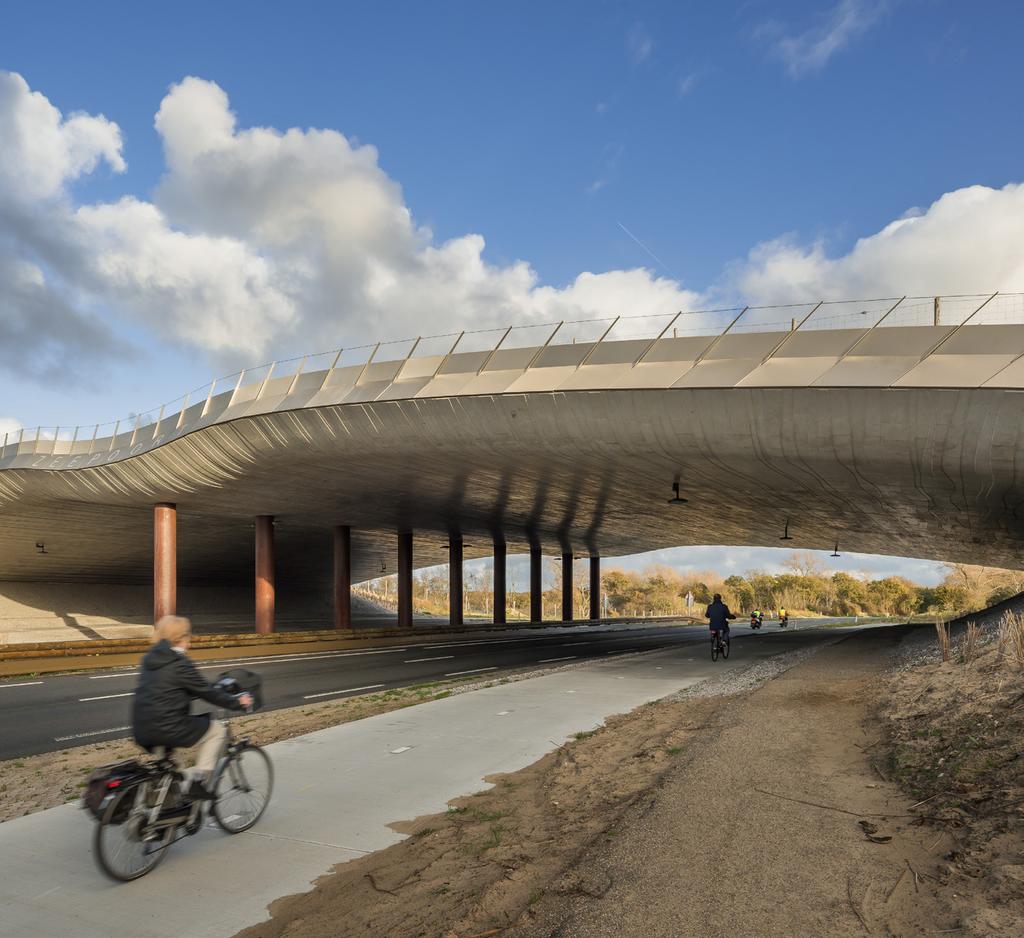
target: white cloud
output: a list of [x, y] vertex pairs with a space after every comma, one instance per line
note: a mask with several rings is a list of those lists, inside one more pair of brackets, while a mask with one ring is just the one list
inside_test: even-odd
[[685, 97], [691, 93], [697, 86], [699, 79], [697, 73], [691, 73], [678, 80], [676, 88], [677, 96], [681, 98]]
[[22, 427], [21, 422], [12, 417], [0, 417], [0, 444], [7, 437], [14, 437]]
[[[474, 233], [436, 243], [430, 230], [416, 223], [398, 184], [381, 169], [375, 147], [355, 144], [335, 130], [239, 128], [225, 92], [212, 82], [190, 77], [169, 89], [154, 120], [168, 166], [151, 202], [129, 196], [115, 202], [75, 204], [67, 184], [106, 161], [115, 171], [125, 170], [119, 129], [103, 117], [64, 116], [17, 75], [0, 74], [0, 125], [17, 144], [0, 152], [0, 267], [18, 267], [19, 279], [0, 278], [0, 301], [16, 310], [7, 355], [0, 351], [0, 366], [33, 357], [41, 308], [75, 325], [82, 355], [116, 344], [109, 325], [127, 321], [167, 340], [240, 363], [349, 342], [545, 320], [615, 314], [629, 308], [671, 311], [695, 303], [696, 295], [643, 269], [583, 274], [563, 289], [539, 286], [537, 275], [525, 261], [496, 266], [484, 260], [485, 239]], [[49, 348], [47, 361], [63, 364], [61, 349]], [[64, 331], [55, 325], [46, 331], [60, 338]]]
[[649, 58], [653, 50], [653, 40], [642, 23], [635, 23], [627, 33], [626, 42], [627, 53], [633, 65], [639, 65]]
[[734, 268], [726, 281], [730, 288], [758, 303], [788, 302], [810, 298], [838, 299], [884, 295], [925, 295], [1024, 290], [1024, 184], [1011, 184], [999, 189], [977, 185], [946, 193], [924, 211], [918, 209], [897, 219], [876, 233], [861, 239], [845, 254], [830, 258], [823, 240], [804, 246], [787, 237], [757, 245], [745, 261]]
[[792, 77], [797, 78], [811, 72], [821, 70], [833, 56], [871, 28], [886, 10], [886, 0], [840, 0], [825, 14], [821, 23], [800, 33], [789, 34], [777, 23], [764, 24], [758, 31], [759, 36], [770, 40], [772, 53], [781, 60]]

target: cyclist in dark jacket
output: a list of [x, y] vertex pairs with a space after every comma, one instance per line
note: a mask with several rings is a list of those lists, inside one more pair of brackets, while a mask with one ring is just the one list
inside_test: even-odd
[[213, 797], [203, 784], [220, 756], [226, 735], [225, 727], [208, 714], [191, 714], [191, 700], [200, 699], [226, 709], [243, 710], [253, 705], [250, 694], [234, 695], [206, 682], [186, 653], [190, 643], [191, 625], [187, 618], [166, 615], [157, 624], [155, 635], [158, 640], [143, 658], [134, 699], [132, 721], [134, 736], [139, 745], [151, 751], [157, 747], [186, 748], [199, 745], [193, 778], [188, 793], [191, 798]]
[[729, 640], [730, 630], [728, 621], [735, 619], [736, 615], [731, 612], [728, 607], [722, 600], [721, 595], [716, 593], [711, 604], [707, 606], [705, 616], [710, 622], [710, 632], [720, 632], [723, 641]]

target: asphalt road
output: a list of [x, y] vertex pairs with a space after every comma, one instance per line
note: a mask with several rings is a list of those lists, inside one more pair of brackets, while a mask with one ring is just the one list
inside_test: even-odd
[[[428, 682], [462, 677], [491, 676], [507, 669], [551, 665], [674, 646], [694, 645], [694, 654], [708, 654], [706, 632], [700, 628], [656, 627], [648, 629], [602, 631], [583, 629], [544, 636], [521, 636], [406, 644], [402, 646], [222, 660], [205, 663], [198, 659], [200, 670], [211, 680], [230, 667], [243, 666], [263, 674], [264, 711]], [[136, 671], [132, 668], [96, 672], [16, 678], [0, 682], [0, 760], [46, 752], [130, 735], [130, 714]], [[738, 638], [751, 633], [748, 626], [733, 626], [733, 634]], [[767, 636], [779, 629], [768, 624], [759, 634]]]

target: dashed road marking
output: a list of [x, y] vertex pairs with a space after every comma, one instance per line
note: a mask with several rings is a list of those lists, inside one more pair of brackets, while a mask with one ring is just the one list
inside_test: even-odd
[[130, 726], [121, 726], [117, 727], [58, 737], [53, 738], [55, 742], [60, 742], [90, 737], [129, 730]]
[[403, 746], [391, 751], [390, 750], [391, 754], [401, 754], [405, 752], [409, 751], [414, 747], [408, 746]]
[[498, 670], [497, 666], [493, 666], [491, 667], [487, 667], [468, 670], [455, 672], [450, 672], [445, 674], [446, 677], [458, 676], [462, 675], [479, 673], [489, 671]]
[[566, 656], [564, 657], [559, 657], [546, 659], [542, 659], [537, 663], [549, 663], [572, 660], [576, 660], [577, 656]]
[[13, 687], [18, 687], [39, 685], [45, 682], [41, 681], [30, 681], [28, 682], [24, 682], [9, 684], [4, 683], [0, 683], [0, 688]]
[[381, 688], [385, 686], [384, 684], [371, 685], [360, 687], [344, 689], [307, 695], [304, 696], [303, 699], [313, 699], [328, 696], [351, 693]]
[[101, 700], [120, 698], [131, 696], [134, 696], [134, 691], [130, 692], [84, 698], [80, 698], [78, 702], [87, 702]]
[[428, 657], [404, 660], [404, 663], [416, 663], [433, 661], [444, 660], [449, 660], [454, 658], [454, 655], [449, 655], [445, 656]]

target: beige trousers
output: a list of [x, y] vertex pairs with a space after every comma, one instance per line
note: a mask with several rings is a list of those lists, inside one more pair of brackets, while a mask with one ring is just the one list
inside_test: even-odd
[[213, 770], [223, 750], [226, 737], [226, 728], [221, 722], [212, 718], [208, 730], [198, 741], [194, 773], [202, 777], [207, 777]]

